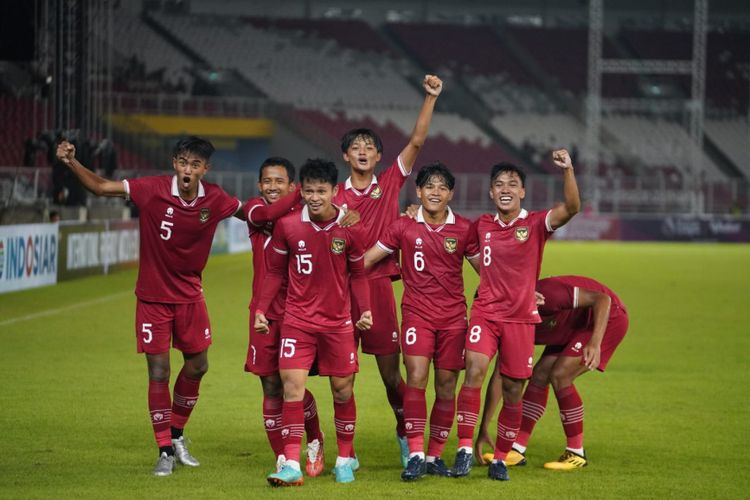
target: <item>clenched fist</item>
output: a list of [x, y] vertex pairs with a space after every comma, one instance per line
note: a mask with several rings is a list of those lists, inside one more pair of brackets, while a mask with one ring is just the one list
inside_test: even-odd
[[425, 75], [423, 86], [426, 92], [429, 94], [437, 97], [441, 92], [443, 83], [441, 79], [434, 75]]
[[56, 151], [56, 155], [58, 159], [66, 165], [70, 165], [71, 161], [75, 158], [75, 146], [70, 143], [66, 141], [62, 141], [58, 146]]
[[553, 151], [552, 156], [553, 162], [559, 167], [563, 169], [568, 169], [573, 168], [572, 162], [569, 154], [566, 149], [561, 149], [559, 150]]

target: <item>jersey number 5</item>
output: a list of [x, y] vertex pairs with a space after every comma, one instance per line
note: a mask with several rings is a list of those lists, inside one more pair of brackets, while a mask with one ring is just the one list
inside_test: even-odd
[[160, 237], [164, 240], [168, 240], [171, 238], [172, 232], [172, 227], [174, 223], [166, 221], [161, 221], [160, 233]]
[[300, 274], [304, 274], [309, 275], [312, 273], [312, 254], [297, 254], [296, 257], [297, 272]]

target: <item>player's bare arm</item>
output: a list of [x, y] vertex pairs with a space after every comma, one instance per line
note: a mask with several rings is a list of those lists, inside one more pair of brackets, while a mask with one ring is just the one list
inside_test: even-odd
[[478, 276], [480, 272], [480, 260], [479, 256], [476, 256], [472, 258], [467, 258], [467, 260], [476, 273], [477, 273]]
[[390, 254], [379, 247], [375, 245], [366, 252], [364, 258], [364, 265], [365, 269], [369, 269], [375, 264], [386, 257]]
[[246, 219], [243, 208], [243, 204], [241, 203], [240, 202], [239, 207], [237, 210], [232, 216], [236, 218], [243, 221], [246, 221]]
[[563, 171], [563, 178], [564, 202], [551, 210], [549, 221], [552, 229], [556, 229], [566, 224], [580, 209], [580, 197], [572, 163], [568, 150], [563, 149], [552, 152], [553, 163]]
[[75, 146], [66, 141], [62, 141], [57, 148], [56, 154], [57, 158], [69, 168], [80, 181], [87, 190], [98, 196], [123, 197], [127, 195], [124, 184], [119, 181], [114, 181], [103, 178], [99, 176], [81, 164], [75, 157]]
[[591, 338], [584, 347], [583, 352], [582, 362], [589, 370], [593, 370], [597, 368], [600, 361], [601, 345], [602, 339], [607, 328], [610, 313], [611, 303], [611, 298], [606, 294], [591, 290], [579, 288], [578, 301], [578, 308], [591, 307], [593, 311], [593, 332]]
[[423, 84], [426, 94], [424, 101], [408, 143], [400, 154], [401, 162], [407, 173], [411, 172], [419, 152], [425, 141], [427, 136], [437, 98], [441, 92], [443, 83], [436, 75], [425, 75]]

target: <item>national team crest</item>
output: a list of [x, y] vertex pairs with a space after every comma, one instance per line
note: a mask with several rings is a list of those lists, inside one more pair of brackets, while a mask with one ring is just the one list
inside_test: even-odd
[[344, 252], [345, 248], [345, 240], [343, 239], [337, 238], [333, 238], [331, 244], [331, 251], [335, 254], [341, 254]]
[[455, 238], [445, 238], [444, 241], [444, 248], [447, 253], [452, 254], [456, 252], [457, 248], [457, 239]]
[[527, 227], [518, 227], [515, 231], [515, 237], [518, 241], [523, 242], [527, 240], [529, 236], [529, 231]]
[[381, 186], [375, 186], [375, 188], [371, 191], [370, 196], [371, 198], [376, 199], [380, 198], [382, 195], [382, 191], [380, 187]]
[[199, 218], [201, 223], [204, 223], [208, 221], [210, 216], [210, 209], [208, 208], [201, 208], [199, 212]]

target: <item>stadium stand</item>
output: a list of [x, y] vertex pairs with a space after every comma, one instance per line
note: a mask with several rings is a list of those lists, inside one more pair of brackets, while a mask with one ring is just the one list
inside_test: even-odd
[[420, 104], [420, 95], [401, 75], [398, 62], [387, 58], [372, 58], [353, 50], [339, 46], [333, 39], [312, 40], [306, 38], [300, 39], [287, 30], [261, 29], [233, 18], [198, 19], [187, 16], [174, 16], [154, 15], [154, 19], [192, 49], [218, 66], [236, 68], [243, 76], [275, 101], [306, 109], [366, 107], [376, 109], [414, 109]]
[[191, 60], [143, 22], [141, 18], [122, 10], [118, 15], [117, 23], [113, 23], [113, 32], [114, 49], [124, 60], [119, 69], [120, 74], [115, 84], [115, 90], [120, 91], [155, 92], [167, 91], [173, 93], [190, 93], [195, 78], [185, 69], [193, 65]]
[[748, 156], [750, 153], [750, 130], [747, 119], [736, 117], [730, 117], [721, 119], [708, 119], [705, 123], [705, 132], [719, 147], [742, 171], [746, 179], [750, 179], [750, 162]]

